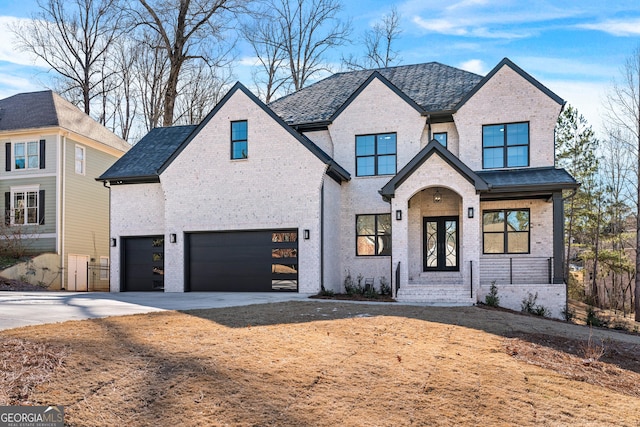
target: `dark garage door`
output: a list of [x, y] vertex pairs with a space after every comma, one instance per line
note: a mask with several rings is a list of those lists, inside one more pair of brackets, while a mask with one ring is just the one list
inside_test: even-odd
[[123, 290], [128, 291], [163, 291], [164, 287], [164, 236], [150, 236], [148, 237], [134, 237], [122, 239], [122, 248], [123, 252], [121, 258], [124, 262], [123, 270]]
[[237, 291], [256, 292], [279, 291], [297, 291], [298, 271], [298, 230], [270, 230], [268, 231], [257, 231], [192, 233], [186, 235], [186, 247], [187, 289], [193, 291]]

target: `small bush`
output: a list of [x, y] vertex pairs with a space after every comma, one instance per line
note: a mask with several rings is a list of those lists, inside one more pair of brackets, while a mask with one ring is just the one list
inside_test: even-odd
[[384, 275], [380, 279], [380, 294], [384, 296], [390, 296], [392, 291], [390, 283], [389, 283]]
[[345, 291], [348, 295], [352, 295], [356, 293], [355, 290], [355, 284], [349, 270], [346, 275], [343, 283], [345, 290]]
[[496, 281], [492, 281], [490, 289], [489, 294], [485, 296], [485, 304], [492, 307], [498, 307], [500, 302], [500, 298], [498, 295], [498, 290], [496, 285]]
[[589, 306], [587, 310], [587, 313], [586, 324], [590, 326], [601, 327], [605, 327], [607, 323], [607, 322], [599, 317], [595, 310], [593, 306]]
[[597, 361], [605, 354], [605, 346], [602, 342], [599, 344], [594, 342], [592, 335], [592, 331], [590, 328], [589, 336], [587, 342], [582, 345], [581, 348], [583, 356], [588, 362], [592, 362]]
[[545, 317], [550, 314], [548, 310], [544, 306], [536, 304], [538, 295], [537, 291], [535, 295], [528, 293], [528, 297], [522, 300], [521, 309], [522, 312], [533, 314], [538, 316]]
[[365, 291], [365, 289], [362, 283], [362, 282], [364, 278], [362, 274], [361, 273], [357, 275], [355, 287], [354, 289], [354, 293], [357, 294], [364, 295]]

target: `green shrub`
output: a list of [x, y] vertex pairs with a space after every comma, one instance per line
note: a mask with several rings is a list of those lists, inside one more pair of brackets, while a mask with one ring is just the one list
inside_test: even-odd
[[384, 296], [390, 296], [392, 291], [390, 283], [389, 283], [384, 275], [380, 279], [380, 294]]
[[587, 325], [591, 326], [600, 327], [605, 327], [607, 324], [607, 322], [600, 318], [593, 307], [589, 306], [587, 310], [587, 316], [586, 321]]
[[492, 281], [490, 289], [489, 294], [485, 296], [485, 304], [492, 307], [498, 307], [500, 302], [500, 298], [498, 295], [498, 290], [496, 285], [496, 281]]
[[538, 316], [545, 317], [550, 314], [548, 310], [544, 306], [536, 304], [538, 295], [537, 291], [535, 295], [528, 293], [528, 297], [522, 300], [521, 309], [522, 312], [533, 314]]

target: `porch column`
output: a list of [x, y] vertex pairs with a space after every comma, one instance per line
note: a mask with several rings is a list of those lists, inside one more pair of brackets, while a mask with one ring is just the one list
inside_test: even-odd
[[[394, 290], [408, 283], [408, 276], [409, 272], [408, 263], [408, 228], [409, 218], [408, 205], [407, 201], [403, 199], [393, 198], [391, 202], [392, 238], [391, 275], [391, 281]], [[400, 281], [396, 284], [396, 272], [399, 266], [399, 275]]]
[[554, 192], [552, 197], [553, 203], [553, 283], [556, 284], [564, 283], [564, 201], [562, 196], [562, 192]]

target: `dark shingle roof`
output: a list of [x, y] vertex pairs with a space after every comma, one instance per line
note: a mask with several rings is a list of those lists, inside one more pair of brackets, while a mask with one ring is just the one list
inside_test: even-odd
[[22, 93], [0, 100], [0, 131], [46, 127], [59, 125], [58, 119], [52, 93], [51, 91], [40, 91], [42, 92]]
[[22, 93], [0, 100], [0, 132], [5, 131], [11, 132], [17, 130], [46, 128], [55, 126], [63, 128], [108, 146], [125, 152], [129, 150], [130, 145], [69, 102], [50, 90], [37, 92]]
[[121, 158], [108, 169], [98, 180], [125, 181], [133, 179], [138, 182], [159, 182], [158, 170], [187, 138], [197, 126], [193, 125], [158, 128], [153, 129], [146, 135]]
[[385, 78], [427, 112], [443, 112], [453, 110], [462, 99], [469, 92], [482, 80], [482, 76], [435, 62], [422, 64], [410, 65], [378, 69], [338, 73], [294, 93], [274, 101], [268, 106], [289, 124], [298, 124], [330, 121], [333, 115], [366, 80], [376, 71]]
[[579, 185], [571, 175], [565, 169], [557, 169], [553, 167], [541, 167], [537, 168], [533, 168], [509, 170], [503, 170], [477, 171], [476, 173], [490, 185], [490, 192], [525, 190], [533, 191], [536, 190], [555, 190], [577, 188]]

